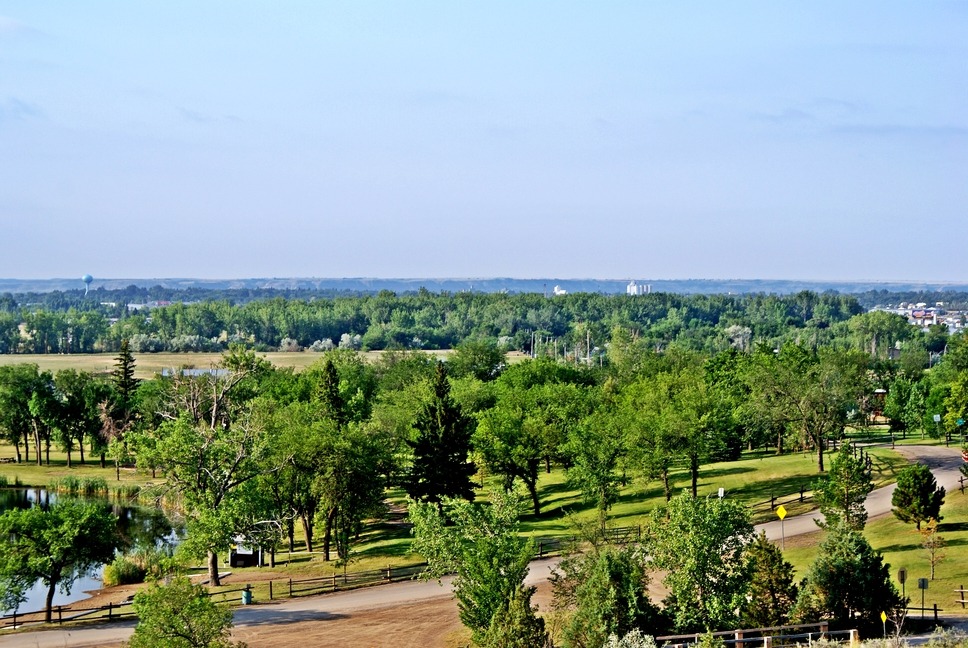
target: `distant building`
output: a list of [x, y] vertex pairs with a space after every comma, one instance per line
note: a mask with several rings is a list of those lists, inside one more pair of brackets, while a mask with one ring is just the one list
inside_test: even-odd
[[553, 289], [553, 294], [556, 296], [566, 295], [568, 291], [564, 289], [559, 286], [560, 285], [555, 285]]
[[636, 280], [631, 280], [626, 288], [626, 294], [632, 296], [647, 294], [651, 293], [651, 284], [637, 284]]

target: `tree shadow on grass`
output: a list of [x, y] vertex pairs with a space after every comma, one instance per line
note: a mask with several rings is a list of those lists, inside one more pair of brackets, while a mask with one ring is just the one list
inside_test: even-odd
[[937, 528], [938, 532], [944, 532], [946, 533], [951, 532], [968, 531], [968, 522], [958, 522], [954, 523], [940, 522]]
[[755, 472], [755, 468], [746, 466], [735, 466], [731, 467], [726, 467], [708, 470], [700, 470], [700, 476], [707, 479], [712, 478]]

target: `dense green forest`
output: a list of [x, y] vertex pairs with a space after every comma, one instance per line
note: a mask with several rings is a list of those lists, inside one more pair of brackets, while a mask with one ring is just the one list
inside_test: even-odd
[[[672, 345], [711, 353], [733, 345], [745, 348], [762, 343], [776, 346], [787, 340], [816, 345], [847, 344], [860, 333], [850, 320], [866, 312], [865, 303], [902, 302], [901, 295], [875, 293], [864, 297], [806, 291], [790, 295], [681, 295], [662, 293], [633, 296], [584, 293], [547, 297], [539, 294], [433, 293], [424, 290], [402, 295], [387, 292], [353, 295], [281, 291], [177, 291], [131, 287], [125, 290], [84, 292], [76, 291], [0, 296], [0, 353], [85, 353], [118, 351], [122, 339], [128, 339], [134, 352], [181, 351], [222, 351], [235, 343], [254, 350], [326, 350], [336, 347], [368, 350], [453, 348], [465, 340], [490, 340], [507, 350], [587, 358], [602, 351], [615, 329], [623, 329], [658, 350]], [[904, 330], [879, 338], [877, 344], [907, 340], [916, 347], [919, 333]], [[954, 305], [960, 297], [952, 294], [902, 296], [910, 299], [944, 297]], [[938, 339], [929, 335], [923, 341], [928, 351], [939, 351]]]

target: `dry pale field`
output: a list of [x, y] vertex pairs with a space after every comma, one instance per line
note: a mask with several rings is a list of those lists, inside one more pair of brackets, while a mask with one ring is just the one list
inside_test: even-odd
[[[113, 370], [117, 354], [0, 354], [0, 365], [8, 365], [26, 363], [35, 364], [42, 370], [55, 371], [68, 368], [95, 373], [108, 373]], [[215, 366], [221, 359], [221, 353], [133, 353], [135, 360], [135, 377], [142, 379], [149, 379], [166, 369], [187, 367], [196, 368], [209, 368]], [[292, 367], [297, 371], [303, 370], [322, 358], [322, 353], [304, 352], [279, 352], [256, 353], [260, 357], [264, 357], [277, 367]], [[452, 351], [446, 350], [427, 352], [444, 359]], [[381, 352], [365, 352], [364, 356], [371, 359], [378, 358]]]

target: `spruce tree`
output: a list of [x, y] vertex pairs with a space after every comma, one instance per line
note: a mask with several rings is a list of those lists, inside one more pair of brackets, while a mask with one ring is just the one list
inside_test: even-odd
[[761, 532], [754, 543], [747, 547], [746, 558], [750, 566], [751, 580], [746, 602], [741, 611], [741, 617], [745, 627], [768, 627], [788, 624], [790, 613], [797, 599], [797, 587], [793, 581], [794, 570], [791, 564], [784, 559], [779, 548], [766, 538], [765, 532]]
[[934, 476], [928, 466], [921, 464], [913, 464], [903, 469], [898, 475], [897, 485], [892, 497], [893, 514], [903, 522], [914, 522], [920, 531], [921, 523], [930, 519], [941, 520], [940, 509], [944, 501], [945, 495], [945, 487], [938, 487]]
[[111, 375], [113, 385], [117, 396], [115, 418], [125, 422], [130, 418], [134, 393], [138, 382], [134, 377], [135, 365], [135, 360], [130, 350], [129, 341], [126, 337], [121, 343], [119, 354], [116, 358], [115, 367]]
[[440, 503], [443, 497], [462, 498], [470, 501], [474, 499], [474, 485], [472, 478], [476, 471], [475, 465], [468, 460], [473, 422], [450, 397], [450, 387], [445, 366], [439, 361], [435, 371], [432, 399], [419, 412], [415, 424], [417, 435], [415, 440], [408, 442], [413, 452], [413, 461], [406, 485], [407, 492], [413, 498], [422, 501]]

